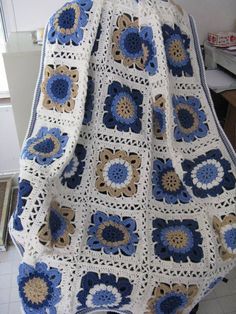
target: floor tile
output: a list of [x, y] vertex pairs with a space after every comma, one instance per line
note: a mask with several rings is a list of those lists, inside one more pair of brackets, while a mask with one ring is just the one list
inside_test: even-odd
[[4, 262], [0, 263], [0, 275], [9, 274], [13, 273], [12, 272], [12, 266], [11, 262]]
[[230, 295], [232, 296], [227, 296], [217, 299], [217, 300], [219, 303], [222, 309], [223, 308], [224, 310], [224, 314], [226, 314], [234, 312], [236, 309], [236, 296], [234, 295]]
[[10, 302], [19, 302], [20, 300], [18, 289], [17, 287], [13, 287], [15, 288], [11, 288], [10, 295]]
[[10, 274], [3, 274], [5, 275], [0, 275], [0, 282], [2, 286], [3, 284], [5, 290], [5, 288], [10, 288], [11, 286], [11, 279], [12, 275]]
[[8, 304], [3, 304], [1, 305], [0, 303], [0, 313], [3, 314], [8, 314]]
[[10, 303], [9, 306], [9, 310], [8, 314], [21, 314], [21, 306], [20, 302], [13, 302], [15, 303]]
[[214, 290], [214, 292], [217, 298], [228, 296], [236, 293], [236, 279], [231, 279], [226, 283], [222, 282], [218, 284]]
[[1, 288], [0, 291], [0, 304], [5, 304], [9, 302], [10, 298], [10, 293], [11, 289], [9, 288]]
[[224, 314], [224, 313], [217, 299], [213, 300], [210, 300], [202, 302], [201, 302], [198, 313], [196, 314]]
[[17, 280], [17, 274], [13, 273], [11, 276], [11, 287], [13, 288], [17, 288], [18, 287]]

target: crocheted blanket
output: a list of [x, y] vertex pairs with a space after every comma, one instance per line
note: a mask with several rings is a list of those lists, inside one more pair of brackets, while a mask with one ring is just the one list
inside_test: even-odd
[[22, 255], [22, 262], [19, 268], [18, 285], [24, 313], [37, 314], [61, 314], [92, 313], [104, 310], [125, 314], [170, 314], [189, 313], [194, 307], [236, 264], [236, 221], [235, 184], [236, 156], [217, 119], [206, 82], [200, 48], [193, 19], [168, 1], [154, 0], [76, 0], [66, 4], [51, 17], [46, 28], [39, 78], [35, 94], [31, 121], [21, 154], [18, 204], [10, 223], [10, 231], [14, 241]]

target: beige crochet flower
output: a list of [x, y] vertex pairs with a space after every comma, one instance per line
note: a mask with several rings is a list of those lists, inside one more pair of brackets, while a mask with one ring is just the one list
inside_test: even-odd
[[187, 298], [187, 303], [183, 303], [183, 306], [179, 308], [179, 310], [175, 313], [179, 314], [183, 313], [184, 310], [190, 306], [193, 302], [198, 292], [198, 287], [195, 285], [187, 286], [183, 284], [173, 284], [173, 286], [172, 287], [166, 284], [162, 283], [159, 286], [154, 289], [154, 294], [149, 300], [147, 306], [147, 310], [145, 314], [157, 314], [156, 307], [157, 302], [161, 302], [162, 297], [164, 302], [164, 296], [165, 298], [165, 303], [168, 303], [168, 295], [173, 297], [174, 296], [179, 297], [183, 296]]
[[75, 215], [74, 211], [70, 208], [65, 207], [61, 207], [58, 202], [52, 201], [50, 208], [46, 217], [45, 222], [40, 229], [38, 233], [39, 241], [44, 245], [50, 246], [52, 247], [63, 248], [69, 245], [71, 241], [71, 235], [74, 234], [75, 228], [73, 223]]
[[149, 56], [149, 52], [147, 47], [143, 44], [142, 45], [142, 55], [135, 58], [133, 58], [125, 56], [120, 45], [120, 38], [122, 34], [126, 29], [131, 28], [135, 28], [139, 29], [139, 22], [138, 18], [134, 19], [134, 21], [133, 22], [129, 16], [124, 14], [124, 15], [119, 16], [117, 20], [117, 27], [114, 32], [113, 34], [112, 41], [113, 42], [112, 49], [112, 54], [114, 58], [115, 61], [119, 62], [123, 62], [123, 66], [131, 67], [135, 65], [138, 69], [143, 70], [144, 70]]
[[215, 216], [214, 215], [213, 222], [213, 226], [218, 238], [218, 241], [220, 245], [219, 249], [219, 253], [221, 257], [224, 261], [235, 258], [236, 256], [235, 242], [236, 240], [236, 216], [231, 214], [226, 216], [221, 220]]
[[128, 153], [124, 151], [120, 150], [114, 152], [108, 149], [104, 149], [100, 154], [100, 161], [97, 166], [97, 172], [96, 187], [99, 192], [108, 194], [115, 197], [125, 196], [130, 197], [136, 194], [137, 190], [137, 184], [140, 178], [140, 174], [139, 169], [141, 165], [141, 158], [135, 153]]
[[44, 107], [49, 110], [54, 109], [59, 112], [69, 112], [73, 110], [75, 106], [75, 100], [78, 94], [78, 84], [79, 74], [77, 69], [69, 69], [66, 65], [54, 67], [47, 65], [45, 68], [44, 80], [41, 86], [41, 89], [44, 96], [43, 103]]
[[158, 95], [157, 95], [153, 101], [152, 105], [153, 109], [153, 129], [155, 137], [159, 139], [165, 139], [166, 137], [166, 123], [165, 119], [166, 113], [165, 114], [166, 108], [166, 101], [164, 97], [160, 94]]

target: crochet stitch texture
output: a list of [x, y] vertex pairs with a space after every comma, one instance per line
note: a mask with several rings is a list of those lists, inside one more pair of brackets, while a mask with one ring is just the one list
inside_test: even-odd
[[217, 120], [205, 78], [200, 49], [193, 20], [186, 12], [180, 13], [176, 7], [167, 1], [157, 0], [75, 0], [67, 3], [51, 17], [46, 28], [40, 71], [29, 129], [21, 152], [18, 204], [9, 226], [12, 237], [22, 256], [22, 262], [19, 269], [18, 282], [23, 312], [27, 314], [78, 314], [110, 311], [125, 314], [188, 314], [204, 297], [236, 265], [236, 156]]

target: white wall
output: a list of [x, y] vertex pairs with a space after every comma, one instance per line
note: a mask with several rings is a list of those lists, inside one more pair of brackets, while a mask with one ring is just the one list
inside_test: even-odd
[[187, 11], [193, 15], [196, 21], [201, 43], [207, 36], [207, 32], [214, 32], [225, 31], [236, 30], [236, 0], [176, 0], [179, 4], [183, 6]]
[[64, 4], [69, 1], [63, 0], [12, 0], [13, 5], [15, 13], [16, 27], [17, 31], [23, 31], [34, 30], [45, 26], [47, 22], [49, 17], [58, 9]]
[[[200, 35], [200, 40], [203, 41], [206, 37], [208, 31], [224, 31], [231, 30], [236, 27], [236, 0], [174, 0], [183, 6], [195, 17]], [[3, 0], [4, 2], [13, 3], [15, 14], [15, 24], [18, 31], [32, 30], [44, 26], [51, 14], [68, 0], [10, 0]]]

